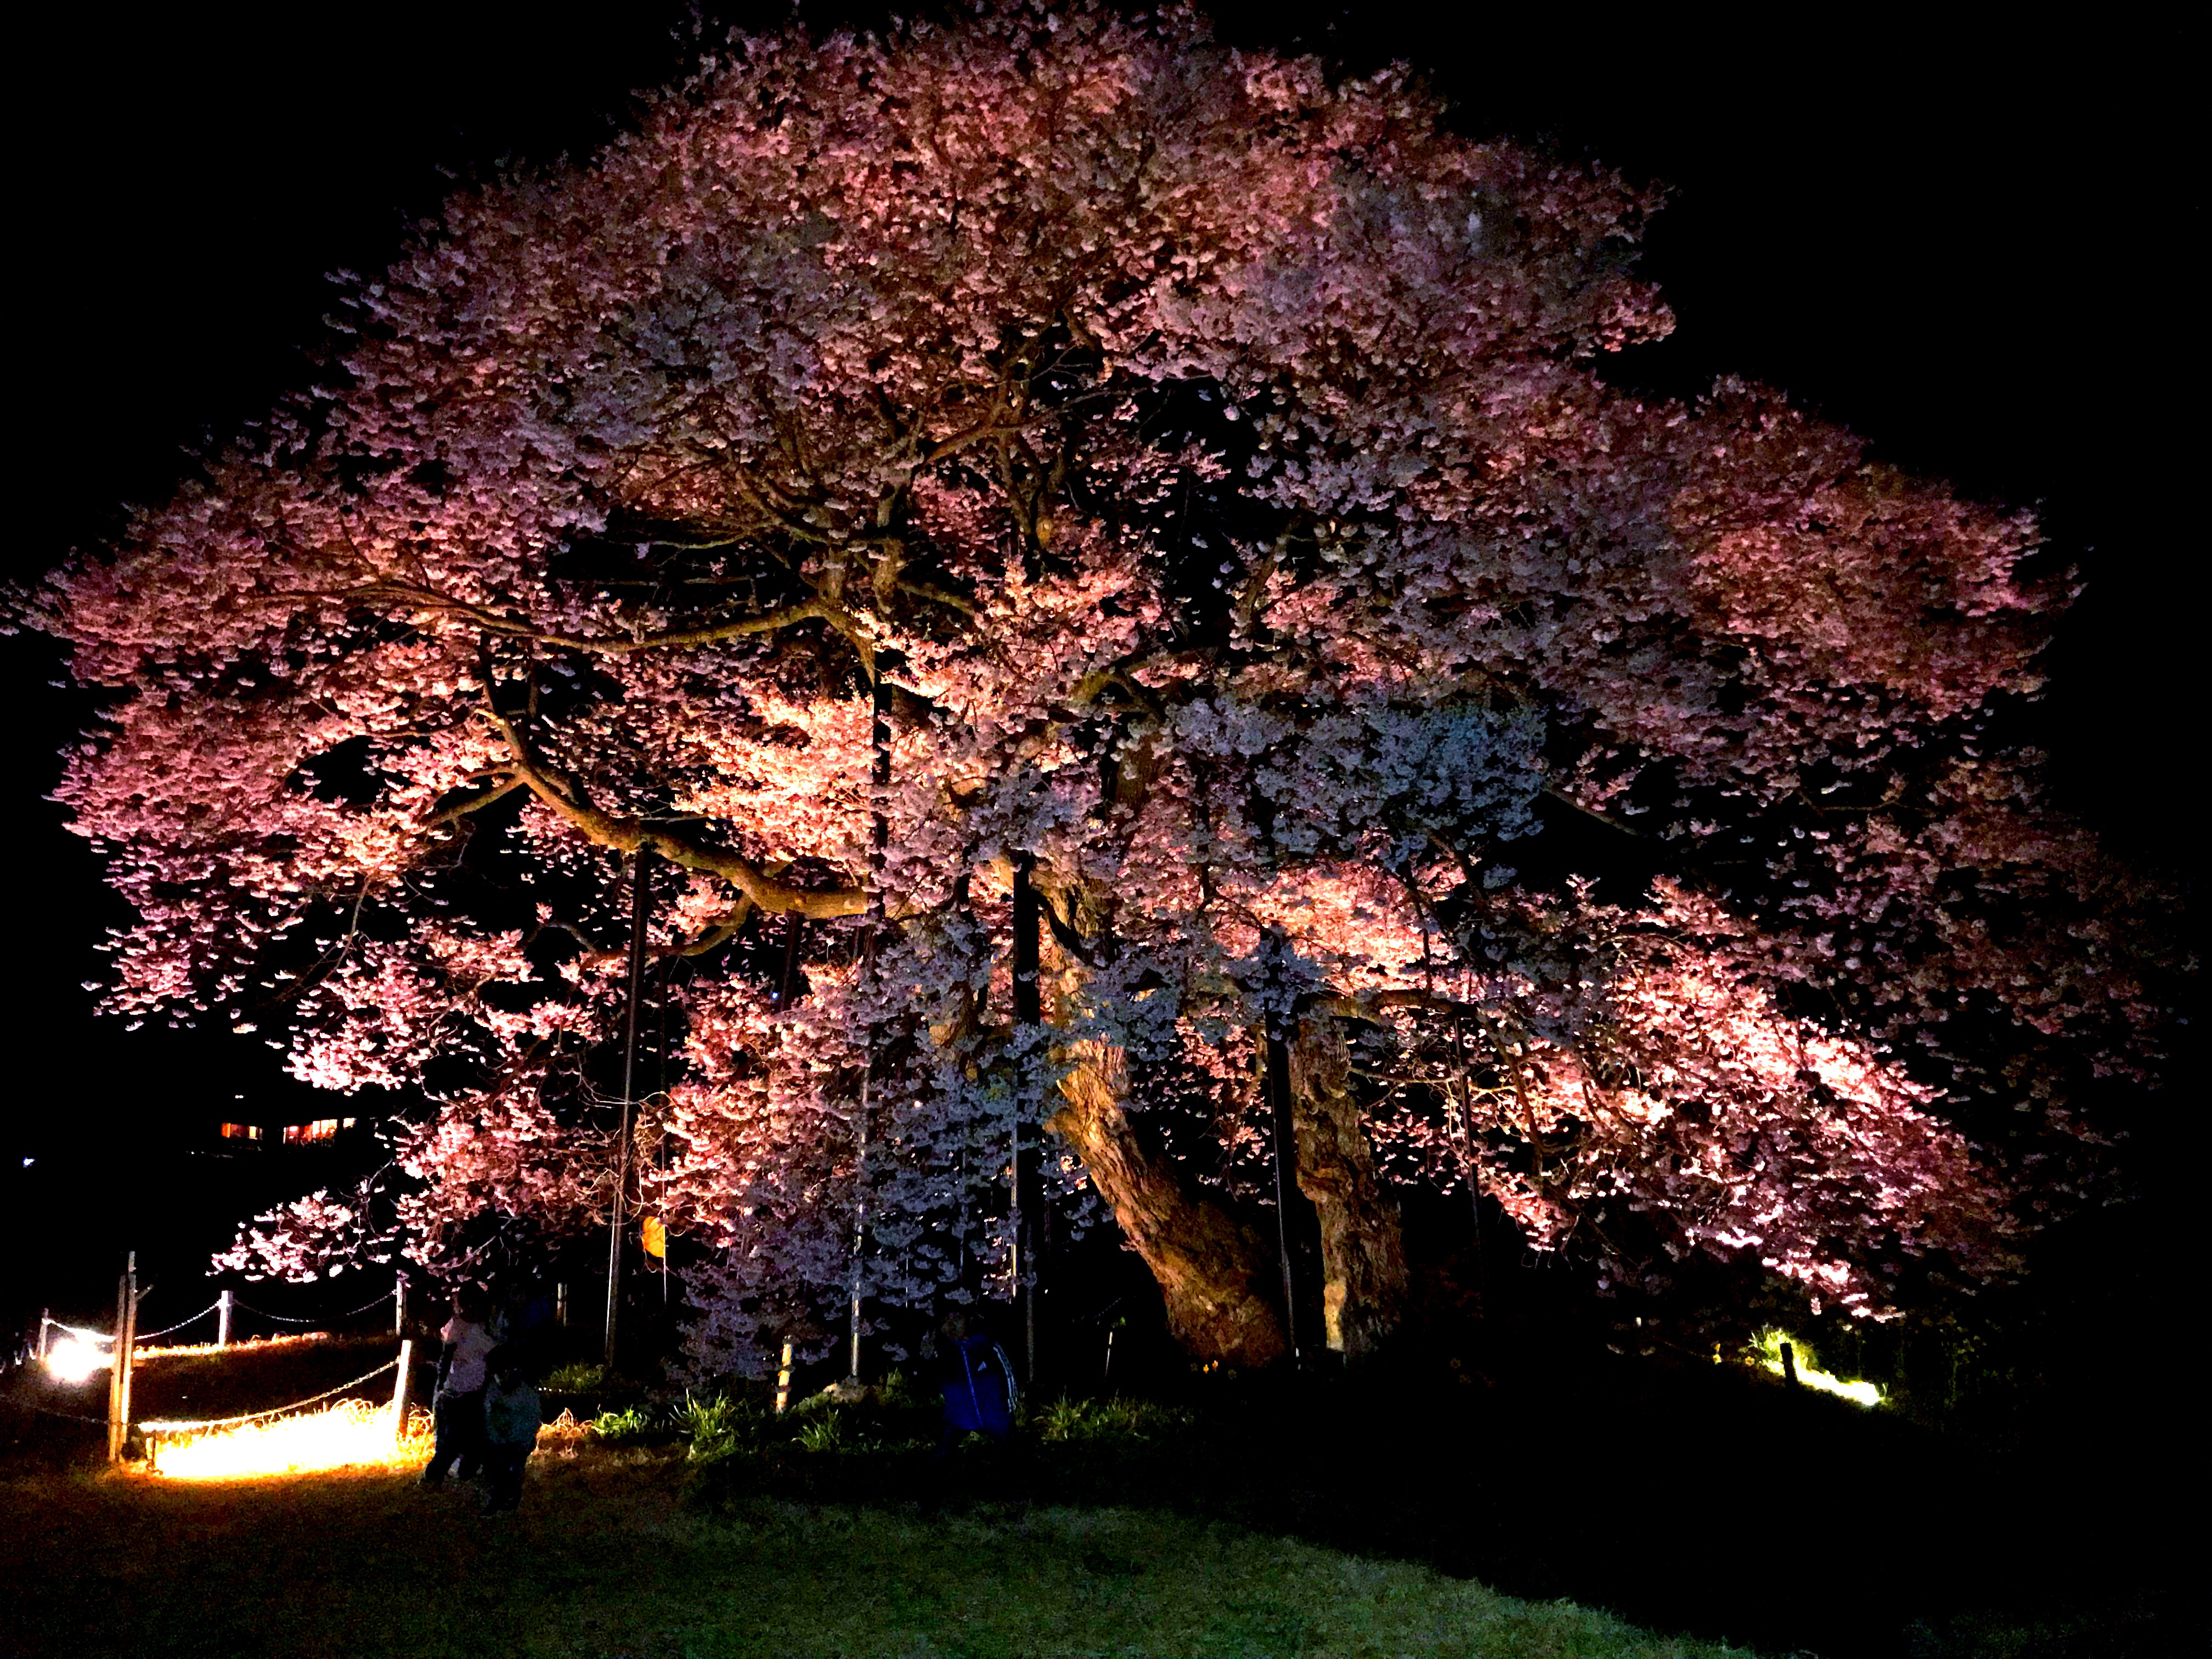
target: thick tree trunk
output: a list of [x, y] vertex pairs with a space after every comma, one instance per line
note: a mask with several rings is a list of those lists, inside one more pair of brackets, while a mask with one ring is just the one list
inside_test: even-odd
[[1322, 1231], [1323, 1331], [1328, 1346], [1352, 1358], [1372, 1352], [1395, 1331], [1404, 1315], [1408, 1280], [1399, 1212], [1381, 1188], [1350, 1082], [1349, 1055], [1338, 1018], [1316, 1012], [1301, 1021], [1291, 1047], [1291, 1063], [1299, 1188], [1315, 1205]]
[[1121, 1107], [1127, 1086], [1123, 1057], [1118, 1048], [1088, 1042], [1074, 1048], [1075, 1067], [1060, 1085], [1066, 1103], [1045, 1125], [1069, 1142], [1082, 1160], [1095, 1188], [1112, 1208], [1125, 1236], [1151, 1270], [1163, 1291], [1170, 1334], [1194, 1357], [1244, 1367], [1267, 1365], [1288, 1351], [1274, 1290], [1276, 1266], [1273, 1250], [1222, 1206], [1188, 1190], [1168, 1161], [1151, 1155], [1139, 1144]]

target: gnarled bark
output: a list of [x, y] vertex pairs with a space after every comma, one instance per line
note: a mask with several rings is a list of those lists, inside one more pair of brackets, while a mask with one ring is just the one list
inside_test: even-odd
[[1291, 1047], [1291, 1075], [1299, 1189], [1314, 1203], [1321, 1225], [1323, 1314], [1327, 1346], [1352, 1358], [1372, 1352], [1393, 1334], [1403, 1317], [1408, 1280], [1399, 1212], [1381, 1188], [1350, 1082], [1348, 1053], [1339, 1018], [1318, 1011], [1301, 1020]]
[[1073, 1067], [1059, 1086], [1066, 1103], [1045, 1125], [1073, 1146], [1097, 1189], [1111, 1206], [1125, 1236], [1162, 1287], [1170, 1334], [1194, 1356], [1241, 1366], [1270, 1364], [1287, 1352], [1279, 1310], [1272, 1292], [1275, 1274], [1273, 1252], [1221, 1206], [1188, 1189], [1169, 1163], [1140, 1146], [1121, 1108], [1127, 1081], [1122, 1053], [1109, 1045], [1085, 1042], [1073, 1049]]

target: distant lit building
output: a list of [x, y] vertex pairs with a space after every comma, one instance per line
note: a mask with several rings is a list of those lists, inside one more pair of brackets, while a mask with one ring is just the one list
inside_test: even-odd
[[219, 1125], [219, 1139], [226, 1141], [283, 1145], [289, 1146], [307, 1146], [333, 1141], [343, 1132], [354, 1130], [361, 1121], [356, 1117], [334, 1117], [281, 1126], [268, 1126], [228, 1121]]

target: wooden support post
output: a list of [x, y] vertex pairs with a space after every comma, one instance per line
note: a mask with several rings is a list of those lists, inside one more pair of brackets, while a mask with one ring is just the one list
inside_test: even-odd
[[569, 1298], [569, 1287], [566, 1281], [556, 1283], [556, 1319], [559, 1327], [565, 1328], [570, 1325]]
[[406, 1413], [409, 1402], [412, 1359], [412, 1340], [403, 1337], [400, 1342], [396, 1378], [392, 1407], [395, 1440], [404, 1440], [406, 1431]]
[[218, 1316], [218, 1348], [227, 1348], [232, 1344], [234, 1304], [234, 1297], [232, 1290], [227, 1288], [219, 1292], [217, 1309]]
[[407, 1302], [407, 1285], [404, 1274], [395, 1276], [394, 1302], [395, 1305], [393, 1334], [402, 1339], [404, 1344], [406, 1334]]
[[793, 1370], [793, 1343], [787, 1337], [782, 1344], [775, 1405], [775, 1413], [780, 1415], [785, 1412], [788, 1404]]
[[118, 1461], [119, 1443], [118, 1425], [119, 1401], [120, 1370], [117, 1346], [125, 1322], [125, 1313], [130, 1293], [128, 1275], [119, 1277], [117, 1310], [110, 1346], [109, 1386], [107, 1395], [106, 1455], [111, 1464]]
[[131, 1419], [137, 1333], [137, 1304], [140, 1295], [136, 1275], [135, 1250], [126, 1259], [126, 1277], [129, 1284], [128, 1316], [119, 1341], [118, 1360], [121, 1379], [120, 1401], [120, 1425], [124, 1445], [118, 1446], [118, 1456], [127, 1443]]
[[1787, 1382], [1794, 1386], [1798, 1382], [1793, 1345], [1785, 1340], [1780, 1343], [1779, 1347], [1784, 1374]]
[[42, 1362], [47, 1357], [49, 1351], [49, 1334], [52, 1325], [49, 1309], [42, 1309], [38, 1346], [38, 1357]]
[[605, 1340], [605, 1364], [611, 1372], [616, 1365], [618, 1318], [623, 1249], [623, 1226], [632, 1141], [640, 1001], [643, 993], [645, 938], [647, 915], [650, 848], [641, 844], [633, 856], [632, 934], [629, 951], [628, 1000], [625, 1012], [623, 1092], [617, 1133], [610, 1229], [608, 1279]]

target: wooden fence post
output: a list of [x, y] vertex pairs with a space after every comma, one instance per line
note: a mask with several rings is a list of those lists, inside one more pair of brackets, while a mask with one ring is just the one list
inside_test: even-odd
[[394, 1296], [395, 1307], [393, 1334], [403, 1339], [404, 1347], [406, 1331], [406, 1281], [404, 1275], [396, 1275]]
[[793, 1369], [793, 1343], [787, 1337], [782, 1344], [775, 1409], [779, 1415], [785, 1412], [788, 1403]]
[[131, 1369], [135, 1332], [135, 1307], [137, 1297], [134, 1250], [127, 1255], [125, 1268], [119, 1280], [117, 1317], [111, 1343], [110, 1386], [107, 1430], [107, 1461], [112, 1464], [120, 1462], [127, 1437], [130, 1408]]
[[234, 1302], [234, 1291], [227, 1288], [219, 1292], [218, 1307], [218, 1347], [226, 1348], [232, 1345]]
[[43, 1362], [49, 1353], [49, 1335], [52, 1324], [49, 1309], [42, 1309], [38, 1346], [38, 1358]]
[[404, 1440], [406, 1431], [406, 1419], [411, 1374], [411, 1340], [402, 1337], [400, 1345], [392, 1403], [395, 1442]]
[[136, 1251], [127, 1256], [126, 1273], [130, 1288], [127, 1320], [121, 1337], [119, 1359], [121, 1380], [120, 1434], [119, 1457], [127, 1443], [132, 1413], [132, 1388], [134, 1380], [137, 1329], [137, 1304], [140, 1295], [136, 1275]]
[[107, 1462], [113, 1463], [117, 1460], [118, 1440], [117, 1424], [120, 1377], [119, 1360], [115, 1349], [123, 1325], [129, 1290], [127, 1275], [118, 1279], [117, 1314], [110, 1342], [109, 1387], [107, 1393], [106, 1455]]

